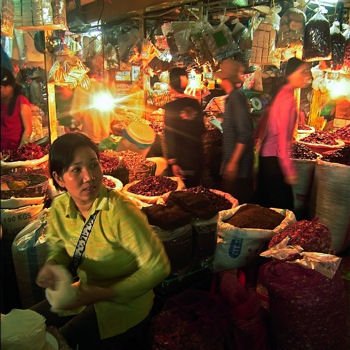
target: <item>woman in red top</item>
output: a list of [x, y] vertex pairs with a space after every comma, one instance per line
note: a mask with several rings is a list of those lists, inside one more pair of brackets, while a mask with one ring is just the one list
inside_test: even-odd
[[16, 149], [29, 141], [30, 136], [32, 132], [32, 114], [29, 101], [25, 96], [21, 95], [21, 87], [16, 83], [15, 78], [11, 72], [5, 68], [1, 67], [1, 81], [0, 79], [1, 93], [1, 150], [5, 150]]

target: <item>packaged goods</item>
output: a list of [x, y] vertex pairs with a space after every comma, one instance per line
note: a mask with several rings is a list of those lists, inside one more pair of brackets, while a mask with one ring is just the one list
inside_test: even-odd
[[296, 8], [290, 8], [282, 15], [280, 22], [280, 28], [278, 33], [277, 46], [279, 48], [286, 48], [294, 46], [302, 46], [303, 42], [305, 22], [306, 18], [304, 12]]
[[272, 247], [281, 242], [284, 238], [289, 237], [288, 245], [298, 245], [302, 247], [305, 251], [314, 252], [326, 253], [330, 253], [331, 249], [331, 234], [328, 228], [324, 225], [320, 223], [318, 219], [314, 219], [310, 221], [306, 220], [302, 220], [295, 223], [289, 226], [274, 236], [269, 243], [269, 247]]
[[331, 59], [331, 47], [330, 26], [328, 21], [322, 14], [319, 10], [307, 23], [305, 27], [304, 37], [303, 56], [303, 60], [310, 62], [312, 61], [327, 60]]
[[339, 22], [335, 21], [332, 26], [330, 30], [331, 36], [331, 50], [332, 54], [331, 65], [332, 70], [338, 70], [342, 68], [344, 60], [345, 47], [346, 41], [344, 36], [340, 31], [339, 26]]
[[344, 67], [343, 65], [344, 70], [349, 71], [350, 71], [350, 27], [344, 32], [345, 42], [344, 59]]
[[251, 56], [250, 60], [250, 64], [254, 64], [263, 65], [273, 64], [273, 52], [275, 49], [276, 30], [274, 28], [273, 24], [266, 22], [262, 22], [254, 33], [253, 38]]
[[347, 310], [345, 287], [339, 272], [332, 278], [326, 277], [317, 271], [303, 267], [299, 265], [280, 261], [272, 261], [263, 265], [259, 272], [259, 282], [267, 291], [271, 324], [271, 332], [273, 348], [288, 350], [303, 350], [307, 349], [314, 350], [320, 349], [327, 350], [339, 349], [344, 350], [349, 348], [348, 321], [349, 313], [344, 311]]

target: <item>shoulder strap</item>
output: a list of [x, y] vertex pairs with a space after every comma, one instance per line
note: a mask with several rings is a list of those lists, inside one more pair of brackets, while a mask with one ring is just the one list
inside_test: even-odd
[[98, 211], [95, 212], [95, 213], [91, 215], [84, 225], [76, 246], [69, 269], [74, 277], [77, 275], [77, 269], [81, 262], [86, 246], [89, 237], [91, 232], [98, 213]]

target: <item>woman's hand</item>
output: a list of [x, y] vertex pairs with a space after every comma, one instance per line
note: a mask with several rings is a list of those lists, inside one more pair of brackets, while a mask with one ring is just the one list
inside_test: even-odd
[[56, 276], [54, 272], [51, 267], [55, 264], [52, 262], [47, 262], [41, 269], [38, 274], [36, 281], [37, 285], [43, 288], [49, 288], [53, 290], [55, 290], [57, 279], [56, 281]]
[[99, 301], [111, 299], [114, 295], [113, 291], [108, 288], [104, 288], [96, 286], [83, 284], [79, 281], [73, 284], [73, 288], [77, 288], [77, 296], [76, 300], [72, 303], [65, 306], [64, 309], [74, 309], [79, 307], [88, 305], [93, 304]]

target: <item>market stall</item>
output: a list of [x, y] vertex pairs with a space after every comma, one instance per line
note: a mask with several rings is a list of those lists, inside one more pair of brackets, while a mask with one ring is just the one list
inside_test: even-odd
[[[98, 145], [104, 186], [123, 193], [142, 211], [164, 246], [171, 264], [171, 273], [156, 289], [156, 295], [166, 299], [194, 285], [203, 275], [210, 276], [211, 288], [217, 298], [215, 302], [207, 294], [198, 294], [198, 303], [187, 305], [179, 296], [169, 301], [153, 321], [154, 349], [192, 349], [185, 344], [187, 328], [194, 327], [198, 349], [205, 343], [210, 344], [205, 349], [281, 349], [347, 349], [350, 344], [350, 316], [346, 311], [349, 303], [350, 195], [350, 3], [302, 2], [294, 4], [280, 1], [179, 1], [168, 3], [152, 2], [122, 16], [109, 1], [103, 2], [96, 22], [86, 20], [96, 12], [97, 1], [82, 2], [48, 1], [7, 1], [2, 2], [1, 43], [8, 55], [18, 66], [17, 80], [21, 83], [30, 102], [33, 115], [33, 130], [30, 142], [14, 150], [1, 149], [1, 235], [6, 253], [3, 257], [6, 270], [3, 283], [8, 284], [8, 293], [18, 300], [6, 297], [0, 311], [6, 313], [15, 307], [28, 308], [45, 297], [43, 290], [36, 285], [35, 278], [47, 255], [46, 228], [51, 203], [59, 193], [49, 178], [48, 155], [51, 143], [61, 135], [73, 132], [84, 132]], [[294, 209], [261, 207], [254, 204], [242, 203], [221, 189], [222, 125], [226, 94], [219, 88], [216, 73], [225, 58], [242, 61], [246, 68], [242, 90], [247, 100], [252, 123], [256, 128], [267, 109], [283, 77], [285, 64], [291, 56], [310, 62], [313, 81], [310, 87], [297, 91], [298, 117], [291, 155], [300, 181], [293, 187]], [[165, 140], [165, 104], [174, 99], [169, 80], [169, 71], [173, 66], [185, 68], [189, 78], [184, 94], [197, 100], [203, 110], [203, 169], [201, 185], [188, 188], [180, 177], [169, 176], [169, 158]], [[220, 325], [224, 317], [230, 321], [217, 328], [202, 312], [201, 305], [217, 305], [219, 311], [215, 318]], [[206, 340], [205, 332], [199, 332], [203, 324], [215, 330], [215, 344]], [[196, 322], [183, 316], [190, 310], [199, 314]], [[165, 328], [174, 321], [176, 331]], [[85, 6], [85, 20], [78, 10]], [[260, 345], [251, 340], [258, 337], [263, 340]], [[233, 325], [235, 335], [227, 330]], [[224, 344], [228, 338], [231, 348]], [[186, 298], [197, 298], [189, 293]]]

